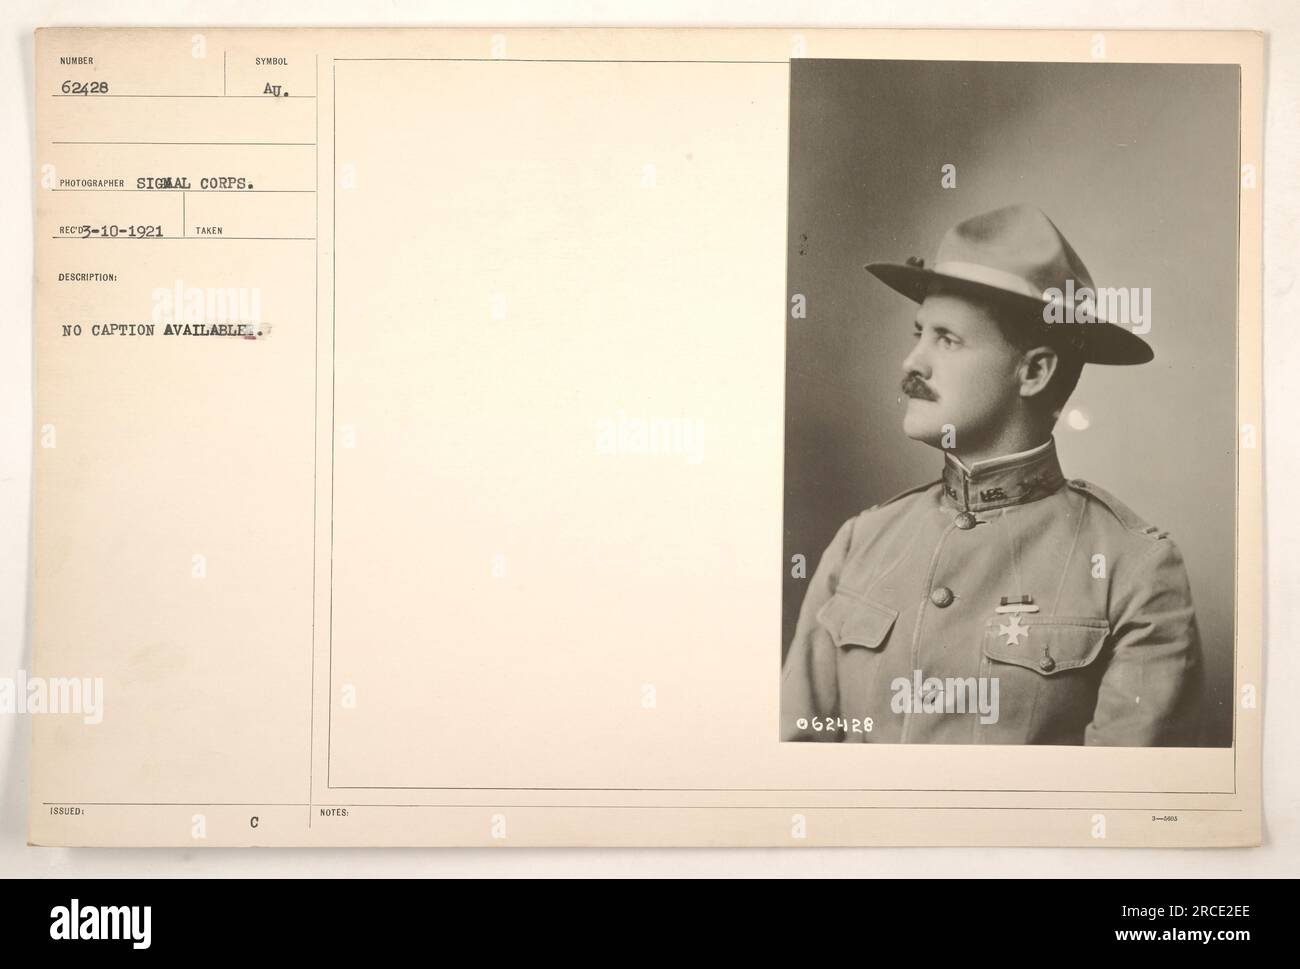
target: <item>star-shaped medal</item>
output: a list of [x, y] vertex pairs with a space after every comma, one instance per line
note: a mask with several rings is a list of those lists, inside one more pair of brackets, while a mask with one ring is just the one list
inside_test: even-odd
[[999, 635], [1005, 636], [1008, 645], [1018, 645], [1020, 637], [1028, 637], [1029, 632], [1028, 628], [1021, 625], [1019, 614], [1012, 614], [1009, 624], [998, 624]]

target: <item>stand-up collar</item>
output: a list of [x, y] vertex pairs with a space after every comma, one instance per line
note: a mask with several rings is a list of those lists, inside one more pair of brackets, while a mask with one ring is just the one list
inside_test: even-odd
[[1055, 493], [1065, 481], [1060, 468], [1053, 439], [1049, 438], [1044, 444], [1026, 451], [977, 462], [968, 467], [951, 454], [946, 454], [943, 475], [943, 487], [946, 498], [964, 511], [977, 512], [1031, 502]]

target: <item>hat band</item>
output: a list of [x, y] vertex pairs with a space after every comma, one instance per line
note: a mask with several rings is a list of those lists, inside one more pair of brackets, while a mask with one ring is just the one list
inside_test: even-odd
[[1037, 300], [1042, 300], [1046, 298], [1043, 291], [1022, 277], [1006, 271], [983, 265], [957, 261], [949, 261], [936, 264], [934, 269], [936, 273], [990, 286], [1024, 295]]

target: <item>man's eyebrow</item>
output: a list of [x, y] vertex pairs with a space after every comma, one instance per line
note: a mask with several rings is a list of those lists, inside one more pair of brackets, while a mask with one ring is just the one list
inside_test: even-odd
[[[929, 327], [938, 334], [952, 336], [958, 336], [957, 332], [942, 324], [936, 323], [932, 323]], [[925, 328], [919, 319], [914, 319], [914, 329], [919, 331]]]

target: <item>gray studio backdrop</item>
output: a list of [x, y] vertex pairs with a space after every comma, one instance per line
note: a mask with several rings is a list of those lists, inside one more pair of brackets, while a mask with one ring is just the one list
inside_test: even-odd
[[[1056, 434], [1063, 471], [1112, 491], [1146, 520], [1169, 531], [1185, 554], [1206, 657], [1206, 746], [1231, 744], [1235, 501], [1235, 415], [1239, 77], [1235, 66], [796, 60], [791, 70], [788, 286], [807, 297], [808, 318], [788, 321], [787, 354], [783, 651], [788, 648], [807, 581], [790, 577], [790, 557], [802, 552], [812, 568], [842, 521], [904, 489], [938, 478], [942, 455], [902, 436], [898, 386], [915, 307], [862, 269], [868, 261], [923, 256], [929, 263], [946, 228], [973, 214], [1019, 201], [1041, 207], [1071, 241], [1099, 286], [1151, 287], [1153, 362], [1139, 367], [1087, 367]], [[942, 168], [956, 166], [956, 188], [942, 187]]]

